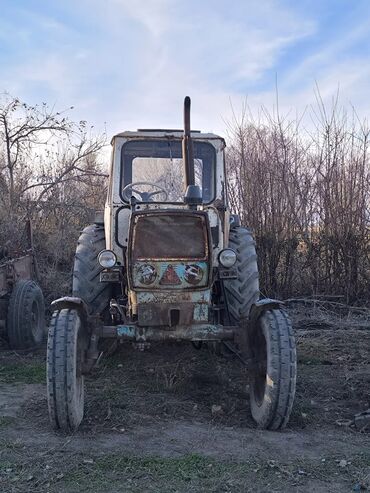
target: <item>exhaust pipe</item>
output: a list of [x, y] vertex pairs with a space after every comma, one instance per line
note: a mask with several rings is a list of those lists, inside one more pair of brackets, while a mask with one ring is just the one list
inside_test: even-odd
[[185, 169], [185, 189], [190, 185], [194, 185], [195, 183], [194, 164], [193, 145], [191, 137], [190, 115], [191, 101], [190, 96], [186, 96], [184, 100], [184, 134], [182, 144], [182, 150]]
[[202, 200], [201, 191], [199, 187], [195, 185], [194, 157], [193, 148], [193, 144], [191, 136], [190, 114], [191, 100], [189, 96], [186, 96], [184, 100], [184, 134], [182, 142], [182, 152], [185, 170], [185, 203], [192, 205], [202, 204]]

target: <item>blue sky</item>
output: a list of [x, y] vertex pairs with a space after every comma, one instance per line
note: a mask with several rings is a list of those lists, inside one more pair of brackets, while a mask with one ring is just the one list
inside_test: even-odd
[[354, 104], [361, 117], [368, 117], [370, 109], [370, 0], [302, 0], [298, 1], [278, 0], [197, 0], [62, 0], [58, 2], [31, 0], [0, 0], [0, 92], [7, 91], [31, 103], [44, 101], [61, 109], [74, 105], [71, 117], [87, 120], [100, 130], [106, 125], [108, 134], [139, 127], [182, 127], [182, 98], [189, 93], [193, 103], [193, 127], [207, 131], [225, 132], [225, 122], [231, 115], [230, 99], [237, 112], [247, 96], [251, 110], [256, 111], [261, 104], [272, 108], [275, 101], [275, 82], [278, 78], [280, 112], [301, 111], [315, 101], [314, 88], [316, 81], [324, 101], [331, 101], [339, 86], [343, 104]]

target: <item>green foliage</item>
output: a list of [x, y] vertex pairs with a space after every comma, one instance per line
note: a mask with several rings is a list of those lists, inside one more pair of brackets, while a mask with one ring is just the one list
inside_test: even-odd
[[11, 416], [0, 416], [0, 429], [8, 426], [15, 422], [15, 418]]
[[14, 383], [35, 384], [41, 384], [46, 382], [46, 376], [45, 363], [41, 362], [33, 361], [25, 361], [23, 360], [16, 364], [13, 362], [10, 364], [2, 364], [0, 367], [0, 382], [10, 384]]

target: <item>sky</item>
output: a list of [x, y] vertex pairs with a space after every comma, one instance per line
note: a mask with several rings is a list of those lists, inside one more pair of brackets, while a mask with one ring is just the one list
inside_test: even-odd
[[224, 134], [233, 111], [238, 115], [245, 100], [254, 113], [262, 105], [272, 110], [276, 105], [276, 86], [279, 94], [279, 111], [284, 114], [299, 113], [315, 102], [315, 85], [319, 87], [321, 96], [329, 105], [339, 88], [342, 104], [355, 106], [360, 117], [364, 118], [370, 115], [370, 1], [366, 0], [212, 0], [63, 0], [57, 1], [23, 0], [0, 0], [0, 92], [6, 91], [30, 104], [45, 102], [60, 110], [74, 106], [70, 116], [77, 120], [86, 120], [99, 131], [106, 129], [108, 136], [121, 131], [139, 128], [182, 128], [182, 99], [189, 94], [192, 99], [192, 128]]

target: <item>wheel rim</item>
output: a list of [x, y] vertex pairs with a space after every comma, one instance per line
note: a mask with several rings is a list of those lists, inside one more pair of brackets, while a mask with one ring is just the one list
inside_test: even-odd
[[260, 406], [262, 405], [264, 399], [266, 387], [267, 367], [267, 346], [265, 337], [261, 329], [257, 330], [254, 336], [253, 347], [253, 357], [254, 361], [253, 368], [253, 390], [256, 403]]

